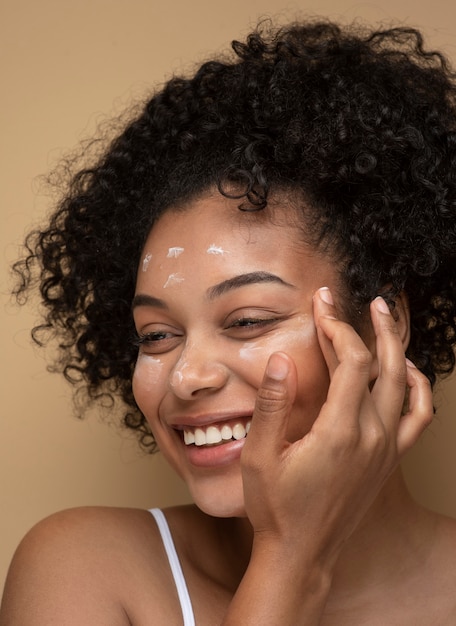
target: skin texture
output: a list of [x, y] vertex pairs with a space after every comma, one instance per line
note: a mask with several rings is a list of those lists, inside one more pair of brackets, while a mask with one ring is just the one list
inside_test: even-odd
[[[323, 283], [335, 288], [336, 277], [329, 260], [316, 258], [297, 241], [295, 228], [291, 225], [271, 226], [265, 215], [261, 220], [239, 212], [236, 203], [217, 195], [196, 203], [194, 208], [179, 214], [168, 212], [152, 231], [145, 245], [145, 252], [152, 255], [146, 272], [138, 272], [136, 302], [142, 296], [159, 298], [163, 305], [138, 304], [133, 311], [139, 337], [154, 333], [155, 341], [149, 340], [141, 345], [133, 382], [133, 389], [137, 402], [148, 421], [161, 451], [186, 482], [197, 505], [208, 514], [219, 516], [244, 515], [243, 494], [239, 457], [243, 442], [238, 442], [234, 462], [227, 463], [222, 455], [215, 467], [196, 466], [188, 458], [189, 447], [183, 445], [180, 427], [184, 424], [232, 423], [238, 416], [244, 422], [251, 417], [268, 358], [273, 351], [284, 350], [292, 357], [300, 374], [299, 387], [287, 430], [289, 440], [299, 439], [309, 430], [326, 397], [329, 381], [327, 366], [319, 346], [312, 314], [312, 295]], [[256, 282], [226, 291], [212, 298], [207, 295], [210, 288], [236, 276], [256, 272], [269, 273], [284, 282]], [[167, 252], [174, 241], [187, 250], [177, 258], [168, 258]], [[226, 253], [214, 255], [207, 251], [214, 248], [213, 242]], [[181, 278], [171, 283], [170, 276]], [[153, 380], [154, 393], [149, 392]], [[200, 448], [200, 456], [208, 451]]]
[[[397, 299], [394, 320], [381, 297], [374, 301], [359, 335], [340, 313], [343, 296], [334, 260], [301, 244], [295, 225], [278, 207], [253, 216], [238, 211], [236, 203], [213, 193], [189, 203], [183, 211], [168, 211], [157, 223], [147, 239], [138, 270], [134, 315], [140, 348], [133, 382], [136, 399], [149, 422], [163, 454], [189, 485], [197, 506], [169, 508], [166, 513], [188, 585], [198, 625], [238, 624], [351, 626], [355, 625], [454, 624], [456, 617], [455, 522], [421, 509], [411, 500], [396, 464], [415, 442], [432, 418], [432, 397], [427, 379], [403, 356], [409, 335], [407, 301], [404, 293]], [[10, 571], [0, 621], [1, 626], [94, 623], [98, 625], [182, 624], [174, 585], [155, 524], [148, 512], [116, 509], [84, 509], [60, 513], [39, 524], [22, 542]], [[246, 440], [200, 451], [183, 443], [181, 427], [213, 422], [251, 419], [252, 425]], [[226, 280], [260, 270], [253, 283], [240, 286]], [[169, 248], [184, 247], [180, 255], [168, 257]], [[223, 250], [224, 254], [207, 254], [211, 245]], [[407, 387], [409, 396], [407, 411], [402, 410]], [[169, 284], [169, 277], [177, 274], [183, 279]], [[278, 278], [264, 282], [265, 271]]]

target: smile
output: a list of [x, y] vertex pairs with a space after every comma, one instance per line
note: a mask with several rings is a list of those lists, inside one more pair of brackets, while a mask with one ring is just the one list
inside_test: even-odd
[[184, 430], [184, 442], [186, 445], [207, 446], [215, 446], [235, 440], [240, 440], [246, 437], [250, 429], [251, 421], [244, 423], [238, 422], [232, 426], [225, 424], [219, 426], [213, 424], [204, 429], [200, 427], [192, 428], [186, 427]]

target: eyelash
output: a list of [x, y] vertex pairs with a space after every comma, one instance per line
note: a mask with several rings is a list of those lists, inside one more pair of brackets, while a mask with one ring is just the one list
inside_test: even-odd
[[[176, 336], [166, 336], [171, 334], [171, 333], [156, 331], [153, 332], [142, 334], [138, 334], [134, 337], [133, 342], [134, 346], [139, 348], [144, 345], [156, 344], [162, 341], [166, 341], [167, 339], [171, 339]], [[156, 337], [161, 335], [162, 337], [158, 339]]]
[[266, 326], [275, 322], [278, 321], [278, 318], [255, 318], [243, 317], [236, 320], [229, 325], [228, 328], [242, 328], [257, 327], [255, 328]]
[[[179, 337], [177, 335], [164, 331], [154, 331], [142, 334], [138, 334], [134, 337], [133, 342], [134, 347], [138, 348], [152, 346], [158, 347], [167, 341], [171, 341]], [[279, 321], [280, 318], [266, 318], [240, 317], [229, 324], [225, 329], [228, 330], [233, 328], [248, 332], [249, 329], [260, 329]]]

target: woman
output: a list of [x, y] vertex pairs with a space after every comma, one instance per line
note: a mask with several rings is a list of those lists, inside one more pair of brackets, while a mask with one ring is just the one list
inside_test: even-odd
[[136, 430], [144, 447], [157, 446], [188, 485], [196, 505], [159, 511], [95, 508], [66, 511], [41, 522], [26, 537], [15, 555], [6, 586], [0, 624], [249, 624], [453, 624], [456, 617], [456, 522], [420, 508], [410, 497], [397, 466], [401, 457], [417, 440], [433, 416], [431, 385], [453, 369], [455, 334], [456, 167], [455, 80], [442, 55], [425, 51], [419, 33], [405, 28], [370, 33], [327, 23], [304, 23], [273, 32], [254, 32], [245, 43], [234, 42], [235, 59], [206, 62], [190, 79], [173, 79], [147, 103], [142, 114], [115, 140], [97, 164], [77, 174], [47, 227], [28, 239], [28, 257], [15, 267], [21, 278], [18, 297], [29, 288], [38, 266], [41, 292], [47, 311], [45, 323], [34, 332], [39, 341], [49, 332], [60, 339], [62, 369], [67, 377], [86, 386], [90, 398], [120, 395], [127, 407], [124, 424]]

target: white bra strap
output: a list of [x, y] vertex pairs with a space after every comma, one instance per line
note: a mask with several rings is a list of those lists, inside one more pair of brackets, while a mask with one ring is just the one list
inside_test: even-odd
[[185, 579], [165, 515], [160, 509], [154, 508], [149, 511], [154, 517], [158, 526], [174, 579], [180, 602], [184, 622], [184, 626], [195, 626], [193, 610]]

